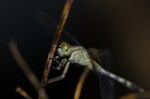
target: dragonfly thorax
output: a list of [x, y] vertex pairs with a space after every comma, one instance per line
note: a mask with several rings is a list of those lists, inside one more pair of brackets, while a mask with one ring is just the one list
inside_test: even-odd
[[65, 57], [69, 56], [69, 61], [72, 63], [74, 63], [85, 66], [90, 66], [90, 68], [92, 68], [91, 61], [87, 52], [86, 49], [80, 46], [72, 46], [65, 42], [62, 42], [59, 46], [58, 50], [57, 48], [57, 52], [60, 58], [61, 57]]

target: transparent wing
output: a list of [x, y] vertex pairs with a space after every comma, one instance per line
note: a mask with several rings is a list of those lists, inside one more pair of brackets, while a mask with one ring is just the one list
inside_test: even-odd
[[[54, 34], [56, 29], [57, 25], [56, 21], [52, 18], [49, 17], [47, 13], [41, 11], [41, 13], [40, 11], [37, 15], [37, 19], [41, 25], [41, 27], [51, 35], [52, 38]], [[65, 30], [64, 29], [62, 35], [61, 40], [64, 41], [69, 42], [69, 44], [73, 45], [71, 44], [75, 45], [73, 44], [77, 45], [80, 45], [81, 47], [81, 45], [75, 37], [70, 34], [70, 33]]]
[[[95, 70], [95, 72], [98, 78], [99, 82], [100, 92], [103, 99], [114, 99], [115, 94], [114, 85], [113, 81], [106, 76], [102, 75], [102, 73], [97, 70]], [[92, 59], [93, 59], [103, 66], [105, 67], [102, 67], [106, 69], [109, 70], [111, 69], [112, 61], [111, 55], [109, 50], [99, 50], [94, 48], [90, 48], [89, 47], [88, 52], [90, 55]]]
[[113, 86], [114, 88], [114, 85], [112, 81], [106, 76], [102, 74], [100, 74], [102, 73], [97, 70], [95, 70], [97, 76], [99, 81], [100, 90], [102, 98], [105, 99], [114, 99], [115, 93], [114, 95], [115, 92]]

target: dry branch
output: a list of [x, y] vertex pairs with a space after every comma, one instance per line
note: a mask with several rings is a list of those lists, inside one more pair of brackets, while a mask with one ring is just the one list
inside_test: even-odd
[[[64, 27], [69, 13], [73, 2], [73, 0], [66, 0], [66, 3], [65, 3], [63, 11], [61, 16], [60, 21], [58, 24], [56, 32], [53, 40], [51, 46], [50, 52], [49, 52], [45, 67], [42, 80], [42, 86], [40, 87], [45, 88], [46, 84], [47, 86], [48, 76], [50, 72], [51, 65], [53, 60], [50, 58], [53, 58], [58, 44], [58, 42], [60, 38]], [[39, 99], [40, 99], [41, 95], [40, 96], [40, 91], [39, 93]]]
[[14, 41], [10, 41], [9, 43], [10, 51], [13, 56], [13, 57], [18, 64], [18, 65], [24, 73], [28, 79], [31, 83], [33, 87], [34, 87], [37, 92], [39, 92], [40, 89], [41, 95], [41, 99], [48, 99], [48, 96], [46, 94], [44, 89], [40, 87], [41, 85], [36, 76], [29, 67], [29, 66], [25, 61], [22, 56], [19, 52], [16, 44]]
[[58, 24], [56, 32], [54, 38], [52, 42], [51, 48], [49, 53], [48, 56], [45, 67], [42, 80], [42, 87], [45, 87], [47, 83], [48, 79], [48, 75], [50, 71], [50, 68], [52, 63], [52, 59], [50, 58], [54, 57], [55, 52], [58, 44], [58, 42], [60, 38], [65, 24], [70, 10], [72, 5], [73, 0], [67, 0], [63, 10], [62, 16], [61, 16], [59, 24]]
[[48, 75], [50, 71], [50, 68], [52, 63], [52, 59], [50, 58], [54, 57], [55, 51], [57, 47], [58, 42], [61, 36], [61, 34], [63, 30], [63, 28], [65, 24], [66, 20], [68, 16], [69, 10], [70, 12], [71, 5], [73, 0], [67, 0], [65, 5], [64, 8], [60, 21], [60, 23], [58, 24], [56, 32], [53, 40], [50, 52], [49, 52], [45, 68], [42, 81], [42, 86], [44, 87], [47, 83], [48, 79]]

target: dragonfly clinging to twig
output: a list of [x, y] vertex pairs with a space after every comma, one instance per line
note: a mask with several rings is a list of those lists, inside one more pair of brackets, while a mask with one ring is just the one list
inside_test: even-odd
[[[57, 67], [57, 69], [61, 69], [64, 65], [65, 67], [65, 68], [61, 76], [57, 77], [53, 79], [49, 80], [49, 83], [60, 80], [64, 78], [65, 78], [65, 76], [68, 70], [70, 62], [71, 63], [75, 63], [80, 65], [87, 66], [90, 70], [94, 70], [95, 71], [100, 75], [105, 75], [105, 76], [110, 78], [122, 84], [128, 88], [135, 91], [142, 92], [144, 91], [144, 89], [135, 84], [130, 81], [125, 79], [110, 72], [106, 70], [99, 65], [96, 61], [92, 59], [85, 48], [81, 46], [72, 46], [69, 44], [65, 42], [62, 42], [59, 46], [57, 50], [58, 57], [63, 57], [63, 59], [60, 64], [62, 64]], [[69, 59], [65, 58], [68, 57], [69, 57]]]

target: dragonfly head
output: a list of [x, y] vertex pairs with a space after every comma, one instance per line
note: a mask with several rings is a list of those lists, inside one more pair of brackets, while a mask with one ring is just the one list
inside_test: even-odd
[[71, 52], [71, 48], [70, 50], [71, 46], [70, 44], [69, 46], [69, 44], [65, 42], [61, 42], [59, 46], [58, 47], [57, 52], [59, 56], [59, 57], [63, 57], [70, 56]]

